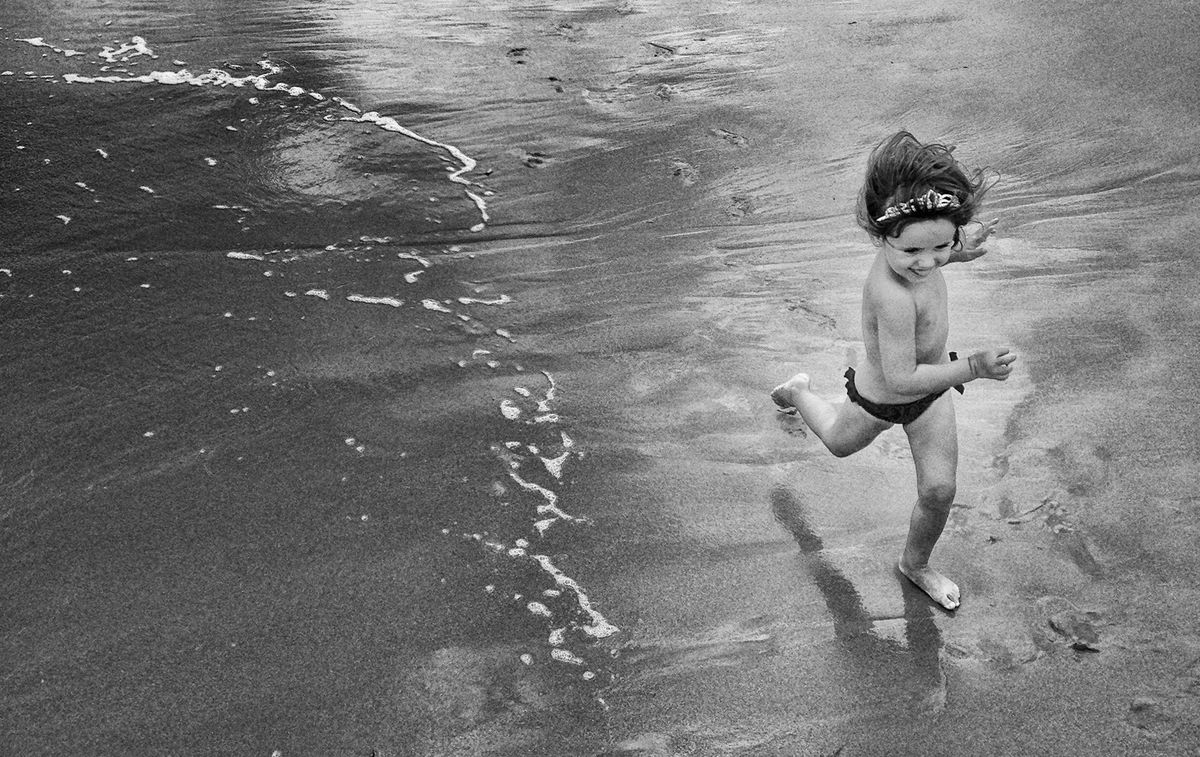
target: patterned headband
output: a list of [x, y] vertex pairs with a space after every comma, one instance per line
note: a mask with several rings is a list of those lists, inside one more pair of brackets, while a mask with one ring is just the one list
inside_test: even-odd
[[876, 219], [876, 223], [885, 223], [893, 219], [925, 211], [943, 210], [944, 209], [953, 210], [961, 207], [961, 202], [957, 197], [951, 194], [941, 194], [932, 189], [926, 193], [909, 201], [887, 207], [882, 215]]

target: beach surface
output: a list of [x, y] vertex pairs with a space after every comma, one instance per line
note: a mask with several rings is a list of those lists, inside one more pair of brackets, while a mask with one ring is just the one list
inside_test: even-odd
[[[418, 3], [258, 1], [220, 10], [189, 0], [161, 7], [12, 1], [1, 24], [0, 372], [7, 395], [0, 412], [0, 741], [6, 754], [370, 756], [1183, 755], [1200, 753], [1200, 407], [1191, 395], [1197, 370], [1200, 95], [1199, 12], [1185, 1], [940, 4], [741, 2]], [[769, 390], [801, 369], [832, 399], [861, 353], [860, 288], [874, 251], [852, 215], [868, 151], [898, 128], [955, 145], [961, 161], [999, 174], [983, 210], [1000, 228], [983, 259], [947, 268], [953, 350], [1010, 346], [1020, 358], [1009, 382], [974, 381], [955, 401], [961, 439], [957, 503], [933, 561], [963, 588], [963, 607], [947, 614], [895, 572], [916, 488], [904, 432], [894, 428], [857, 456], [833, 459], [797, 418], [776, 412]]]

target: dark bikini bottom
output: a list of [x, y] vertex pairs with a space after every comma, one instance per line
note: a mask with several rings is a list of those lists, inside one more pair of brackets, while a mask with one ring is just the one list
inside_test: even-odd
[[[848, 368], [844, 375], [847, 380], [845, 385], [849, 399], [861, 407], [872, 416], [889, 423], [905, 425], [914, 421], [924, 413], [946, 390], [930, 394], [912, 402], [892, 404], [876, 403], [861, 396], [856, 388], [854, 380], [855, 373], [853, 368]], [[961, 394], [965, 390], [961, 384], [954, 387]], [[957, 360], [956, 353], [950, 352], [950, 360]]]

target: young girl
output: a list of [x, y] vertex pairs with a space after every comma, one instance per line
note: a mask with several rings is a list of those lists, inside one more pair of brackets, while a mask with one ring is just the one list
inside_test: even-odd
[[952, 148], [936, 144], [923, 145], [909, 132], [901, 132], [882, 142], [871, 154], [856, 214], [878, 250], [863, 289], [862, 324], [866, 363], [845, 372], [847, 400], [835, 405], [811, 392], [809, 377], [801, 372], [773, 390], [772, 397], [779, 408], [798, 413], [832, 453], [840, 458], [861, 450], [891, 425], [902, 424], [909, 441], [916, 470], [917, 497], [899, 570], [945, 609], [954, 610], [960, 605], [959, 586], [929, 566], [929, 558], [945, 524], [956, 493], [957, 441], [954, 405], [949, 390], [977, 378], [1007, 380], [1017, 357], [1005, 349], [978, 351], [963, 361], [946, 352], [948, 325], [946, 284], [939, 268], [951, 262], [971, 260], [984, 253], [980, 246], [994, 230], [997, 220], [984, 224], [968, 237], [964, 227], [971, 222], [985, 188], [981, 172], [970, 176], [952, 156]]

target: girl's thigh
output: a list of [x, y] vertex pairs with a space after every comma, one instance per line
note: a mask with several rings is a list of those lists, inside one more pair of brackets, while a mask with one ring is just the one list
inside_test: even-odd
[[827, 445], [835, 454], [846, 455], [859, 451], [867, 446], [881, 433], [894, 425], [876, 418], [865, 411], [858, 405], [845, 399], [838, 408], [838, 414], [826, 440]]
[[907, 435], [916, 468], [918, 488], [931, 484], [953, 485], [956, 477], [958, 452], [956, 416], [951, 392], [947, 392], [940, 397], [915, 421], [904, 427]]

